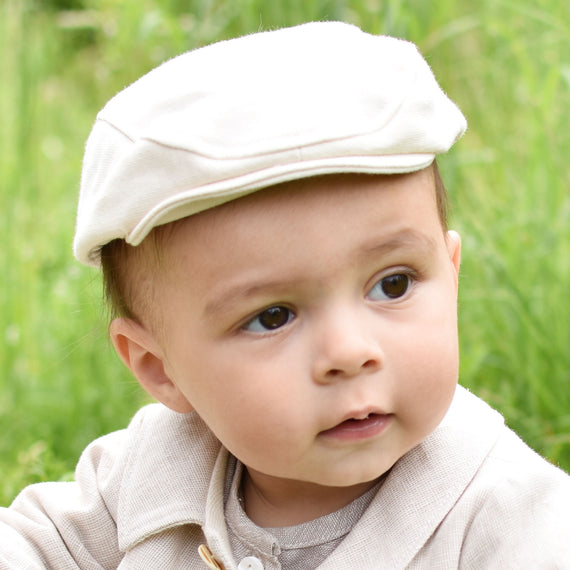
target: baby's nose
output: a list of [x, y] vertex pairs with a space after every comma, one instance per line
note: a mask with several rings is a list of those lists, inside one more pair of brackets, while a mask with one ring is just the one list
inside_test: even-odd
[[314, 357], [313, 376], [316, 381], [325, 383], [375, 372], [382, 368], [384, 357], [380, 343], [371, 330], [370, 326], [353, 317], [338, 315], [337, 319], [331, 319], [315, 343], [316, 353]]

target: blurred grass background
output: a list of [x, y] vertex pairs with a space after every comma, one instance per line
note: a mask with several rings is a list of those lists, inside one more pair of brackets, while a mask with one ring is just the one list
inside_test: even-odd
[[466, 137], [439, 163], [452, 198], [452, 226], [462, 232], [464, 243], [460, 299], [461, 381], [505, 414], [508, 422], [530, 445], [555, 463], [570, 471], [570, 103], [570, 3], [560, 0], [407, 0], [161, 0], [0, 0], [0, 206], [2, 245], [0, 251], [0, 504], [8, 504], [20, 488], [33, 481], [68, 478], [83, 447], [96, 436], [124, 426], [145, 398], [113, 353], [106, 334], [106, 315], [102, 306], [99, 275], [75, 262], [70, 251], [83, 145], [98, 109], [120, 89], [167, 58], [189, 49], [232, 36], [320, 19], [337, 19], [356, 23], [367, 31], [398, 36], [417, 42], [447, 93], [461, 106], [471, 125]]

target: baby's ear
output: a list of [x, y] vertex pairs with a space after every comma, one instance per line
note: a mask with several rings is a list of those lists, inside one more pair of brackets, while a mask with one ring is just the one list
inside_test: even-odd
[[116, 351], [125, 364], [131, 371], [145, 390], [153, 397], [174, 411], [184, 413], [192, 411], [192, 407], [165, 371], [165, 358], [162, 349], [152, 333], [142, 325], [131, 319], [119, 318], [112, 321], [110, 328], [110, 336]]
[[455, 269], [456, 275], [458, 275], [460, 266], [461, 256], [461, 239], [460, 234], [452, 230], [447, 232], [446, 237], [446, 242], [449, 255], [451, 261]]

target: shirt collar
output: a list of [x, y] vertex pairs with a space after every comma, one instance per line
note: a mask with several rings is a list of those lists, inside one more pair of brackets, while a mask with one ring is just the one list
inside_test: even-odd
[[[147, 407], [136, 429], [129, 428], [131, 447], [119, 493], [117, 520], [119, 547], [125, 552], [149, 536], [172, 527], [185, 524], [196, 524], [204, 527], [208, 521], [216, 530], [220, 523], [216, 510], [220, 509], [223, 524], [223, 490], [227, 453], [196, 413], [180, 414], [170, 411], [160, 404]], [[221, 506], [216, 504], [216, 495], [220, 495]]]

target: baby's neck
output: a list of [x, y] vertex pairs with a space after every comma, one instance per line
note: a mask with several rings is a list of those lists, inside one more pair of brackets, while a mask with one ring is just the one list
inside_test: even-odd
[[270, 528], [292, 526], [307, 522], [336, 511], [347, 505], [362, 495], [374, 486], [378, 480], [363, 483], [349, 487], [329, 487], [307, 482], [277, 479], [267, 475], [244, 469], [241, 490], [244, 500], [246, 514], [257, 525], [264, 528]]

